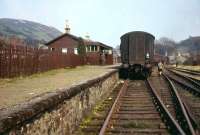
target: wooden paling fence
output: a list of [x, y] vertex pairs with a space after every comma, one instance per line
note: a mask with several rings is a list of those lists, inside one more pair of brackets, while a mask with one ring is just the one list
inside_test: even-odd
[[77, 66], [85, 64], [84, 63], [84, 58], [78, 55], [72, 54], [67, 54], [59, 52], [34, 48], [26, 47], [22, 46], [0, 45], [0, 78], [7, 78], [19, 76], [24, 76], [46, 71], [53, 69], [55, 69], [67, 67], [73, 67]]

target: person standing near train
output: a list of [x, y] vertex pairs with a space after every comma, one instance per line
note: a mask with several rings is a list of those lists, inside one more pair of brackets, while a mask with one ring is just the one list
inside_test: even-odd
[[160, 61], [158, 64], [158, 70], [160, 76], [162, 74], [163, 66], [162, 62]]

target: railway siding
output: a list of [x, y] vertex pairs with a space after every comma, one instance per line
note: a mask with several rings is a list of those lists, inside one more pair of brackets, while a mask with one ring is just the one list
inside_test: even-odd
[[154, 72], [153, 75], [154, 76], [149, 78], [150, 81], [157, 92], [165, 105], [168, 109], [171, 114], [174, 118], [179, 124], [182, 129], [183, 129], [186, 134], [190, 134], [194, 135], [195, 133], [194, 127], [192, 125], [186, 110], [184, 106], [184, 104], [179, 95], [176, 89], [176, 88], [172, 82], [168, 77], [164, 75], [160, 76]]
[[10, 135], [17, 134], [35, 135], [38, 134], [71, 134], [78, 125], [82, 119], [91, 109], [95, 104], [107, 96], [115, 84], [118, 80], [117, 70], [113, 70], [92, 80], [89, 80], [80, 84], [75, 85], [69, 88], [61, 89], [55, 92], [49, 92], [41, 95], [32, 99], [25, 103], [12, 107], [5, 109], [0, 109], [0, 134], [6, 133]]
[[194, 118], [197, 123], [196, 123], [198, 127], [197, 127], [199, 131], [200, 125], [200, 98], [195, 96], [191, 93], [190, 93], [182, 87], [180, 86], [182, 85], [176, 84], [178, 92], [179, 92], [181, 96], [184, 100], [187, 105], [188, 108], [191, 112], [191, 114]]
[[[184, 78], [190, 76], [188, 75], [184, 72], [185, 73], [180, 72], [176, 72], [174, 68], [173, 72], [166, 72], [167, 76], [171, 78], [175, 83], [175, 85], [179, 93], [184, 101], [185, 104], [190, 112], [190, 114], [192, 118], [195, 123], [194, 123], [197, 129], [198, 130], [199, 130], [200, 124], [200, 102], [199, 87], [194, 83], [193, 83], [187, 79]], [[195, 83], [199, 83], [198, 81]]]

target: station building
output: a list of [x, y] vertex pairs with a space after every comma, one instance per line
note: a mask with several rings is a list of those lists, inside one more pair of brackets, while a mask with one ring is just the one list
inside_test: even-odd
[[89, 64], [93, 64], [97, 65], [106, 64], [113, 64], [113, 48], [103, 43], [90, 40], [89, 36], [87, 34], [86, 38], [78, 37], [74, 35], [71, 34], [70, 31], [69, 25], [66, 24], [65, 33], [58, 37], [52, 40], [47, 43], [46, 44], [51, 51], [59, 51], [63, 53], [79, 55], [79, 51], [78, 50], [80, 46], [84, 46], [85, 52], [85, 57], [88, 65]]

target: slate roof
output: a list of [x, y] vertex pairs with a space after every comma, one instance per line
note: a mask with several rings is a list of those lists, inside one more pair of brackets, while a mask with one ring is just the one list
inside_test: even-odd
[[68, 36], [75, 40], [77, 40], [79, 43], [82, 39], [84, 43], [86, 45], [96, 45], [101, 46], [105, 48], [111, 49], [113, 48], [109, 46], [100, 42], [90, 40], [84, 39], [80, 37], [78, 37], [74, 35], [67, 33], [62, 34], [64, 35], [59, 36], [56, 38], [52, 40], [45, 44], [47, 45], [47, 46], [56, 41], [66, 36]]
[[68, 36], [75, 40], [80, 41], [81, 38], [74, 35], [67, 33], [65, 33], [52, 40], [46, 43], [47, 46], [56, 41], [66, 36]]

